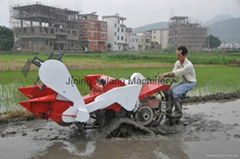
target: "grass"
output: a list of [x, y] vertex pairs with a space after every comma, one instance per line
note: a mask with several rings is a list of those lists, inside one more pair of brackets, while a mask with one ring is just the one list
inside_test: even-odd
[[[134, 68], [138, 67], [144, 68], [159, 67], [159, 65], [164, 66], [171, 66], [176, 60], [175, 53], [167, 53], [154, 50], [156, 51], [152, 51], [146, 52], [148, 51], [138, 53], [134, 52], [116, 53], [88, 53], [90, 54], [82, 53], [80, 54], [66, 53], [63, 60], [66, 65], [70, 68], [81, 69], [86, 69], [109, 68]], [[227, 64], [231, 64], [233, 60], [240, 60], [240, 52], [225, 53], [223, 52], [219, 53], [213, 52], [191, 52], [188, 58], [195, 64], [220, 64], [224, 65]], [[25, 63], [28, 58], [31, 58], [35, 55], [29, 54], [20, 54], [12, 53], [8, 54], [0, 54], [0, 70], [20, 70]], [[45, 53], [37, 55], [43, 59], [47, 59], [48, 54]]]
[[[135, 52], [127, 53], [123, 53], [105, 54], [101, 53], [83, 54], [66, 54], [63, 60], [67, 65], [75, 79], [83, 79], [86, 74], [105, 74], [117, 78], [128, 78], [133, 72], [140, 72], [146, 77], [153, 78], [159, 72], [168, 72], [172, 70], [173, 63], [177, 60], [174, 54], [169, 54], [162, 52], [152, 52], [150, 53], [144, 52], [137, 54]], [[234, 92], [240, 90], [240, 68], [237, 66], [228, 65], [231, 60], [240, 59], [240, 53], [236, 52], [232, 53], [220, 53], [194, 52], [189, 55], [189, 59], [195, 64], [198, 82], [196, 87], [191, 91], [190, 95], [203, 95], [214, 94], [218, 92]], [[35, 66], [30, 72], [28, 78], [25, 78], [20, 71], [26, 60], [33, 57], [35, 55], [26, 54], [17, 55], [15, 52], [10, 54], [0, 54], [0, 110], [8, 112], [19, 107], [17, 103], [25, 99], [17, 90], [17, 88], [29, 85], [33, 85], [37, 77], [37, 69]], [[84, 83], [77, 85], [82, 95], [88, 94], [89, 90], [88, 86]], [[39, 56], [44, 59], [48, 58], [46, 53]]]
[[[240, 68], [235, 66], [213, 65], [200, 65], [195, 67], [196, 70], [198, 83], [196, 88], [194, 90], [195, 94], [202, 95], [219, 92], [228, 92], [240, 90], [240, 84], [239, 80], [240, 74]], [[77, 69], [73, 69], [70, 71], [74, 78], [75, 79], [79, 79], [80, 82], [83, 79], [85, 75], [90, 74], [99, 74], [99, 73], [108, 75], [117, 78], [128, 78], [132, 73], [136, 72], [140, 72], [146, 77], [153, 79], [158, 72], [166, 72], [171, 71], [172, 67], [157, 67], [155, 68], [124, 68], [102, 69], [83, 69], [81, 70]], [[2, 71], [0, 76], [2, 88], [1, 89], [3, 96], [7, 97], [8, 101], [16, 100], [16, 97], [20, 97], [18, 101], [22, 98], [17, 91], [17, 88], [29, 85], [33, 85], [35, 80], [37, 79], [37, 71], [31, 71], [27, 79], [22, 75], [20, 71]], [[82, 83], [77, 85], [82, 95], [87, 94], [89, 90], [87, 85], [84, 83]]]

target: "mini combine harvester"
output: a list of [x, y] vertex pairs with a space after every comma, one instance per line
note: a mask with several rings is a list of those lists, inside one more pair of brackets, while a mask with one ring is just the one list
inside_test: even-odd
[[[167, 101], [165, 92], [170, 88], [170, 84], [163, 84], [155, 81], [153, 82], [147, 80], [139, 73], [135, 73], [128, 79], [118, 79], [102, 74], [93, 74], [85, 76], [85, 80], [90, 89], [89, 94], [82, 96], [74, 82], [67, 68], [61, 60], [63, 55], [63, 54], [52, 53], [49, 58], [45, 61], [37, 57], [28, 60], [25, 66], [24, 65], [25, 70], [29, 70], [31, 62], [32, 63], [39, 67], [38, 80], [37, 84], [19, 89], [19, 91], [30, 99], [20, 102], [22, 106], [39, 118], [46, 119], [51, 119], [60, 125], [64, 126], [68, 126], [75, 123], [81, 130], [96, 128], [103, 132], [109, 136], [126, 136], [137, 129], [145, 133], [149, 133], [153, 132], [148, 127], [159, 125], [164, 117], [165, 116]], [[152, 95], [159, 93], [158, 98]]]

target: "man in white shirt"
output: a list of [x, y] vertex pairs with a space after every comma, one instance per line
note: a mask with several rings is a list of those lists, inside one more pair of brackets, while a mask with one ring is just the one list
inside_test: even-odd
[[170, 89], [171, 93], [173, 97], [173, 103], [175, 107], [175, 112], [170, 116], [175, 117], [182, 117], [182, 108], [180, 102], [182, 95], [184, 94], [193, 88], [196, 84], [196, 77], [195, 70], [192, 63], [186, 58], [188, 53], [188, 51], [186, 47], [184, 46], [179, 46], [176, 51], [177, 60], [175, 64], [172, 72], [165, 73], [158, 75], [158, 80], [161, 80], [167, 77], [176, 77], [176, 76], [180, 77], [180, 82], [173, 84]]

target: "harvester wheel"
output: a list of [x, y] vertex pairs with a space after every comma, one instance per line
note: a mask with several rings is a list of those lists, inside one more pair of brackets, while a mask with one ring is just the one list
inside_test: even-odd
[[153, 120], [154, 116], [153, 110], [149, 107], [145, 106], [143, 106], [139, 108], [136, 113], [135, 116], [136, 121], [140, 123], [145, 126], [150, 125], [150, 124]]

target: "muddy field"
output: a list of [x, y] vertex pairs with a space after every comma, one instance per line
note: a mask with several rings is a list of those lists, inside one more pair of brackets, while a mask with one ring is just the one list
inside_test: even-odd
[[0, 158], [5, 159], [25, 159], [29, 158], [40, 159], [52, 159], [56, 158], [61, 159], [77, 159], [82, 158], [99, 159], [112, 158], [116, 159], [120, 158], [133, 159], [189, 159], [221, 158], [225, 159], [232, 158], [240, 159], [240, 100], [224, 102], [214, 102], [202, 104], [189, 104], [184, 107], [184, 117], [179, 126], [172, 126], [162, 125], [161, 128], [168, 133], [164, 136], [159, 135], [155, 136], [139, 136], [122, 139], [118, 138], [106, 139], [97, 137], [90, 135], [86, 138], [82, 137], [78, 130], [75, 126], [67, 127], [62, 127], [50, 121], [40, 120], [32, 120], [28, 121], [20, 119], [13, 119], [0, 123]]

